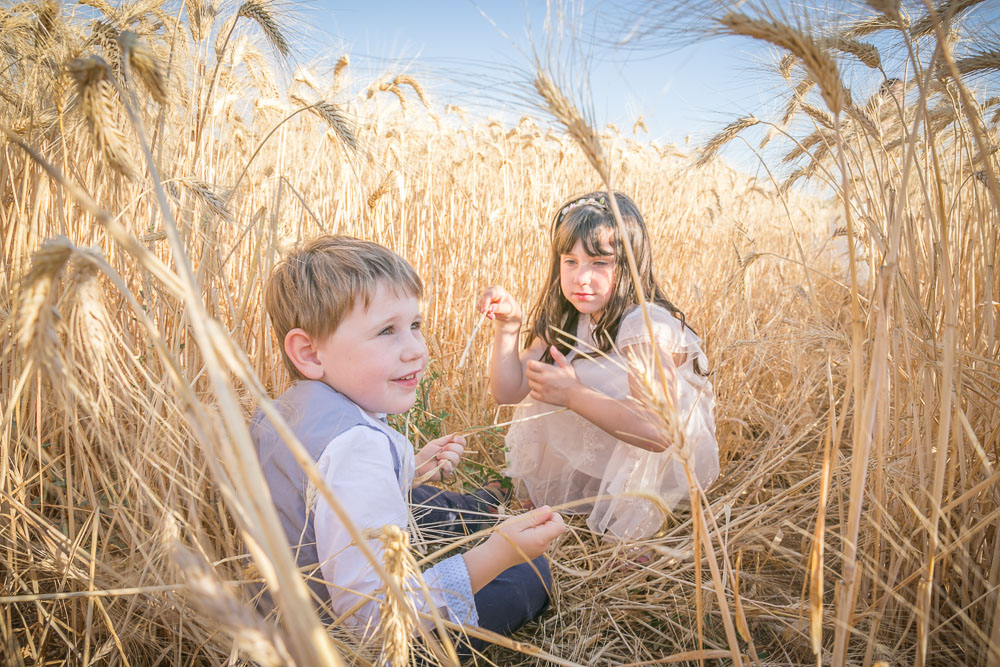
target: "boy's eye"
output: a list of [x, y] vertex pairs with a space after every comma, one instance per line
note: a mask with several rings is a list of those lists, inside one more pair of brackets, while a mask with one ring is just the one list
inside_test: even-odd
[[394, 330], [392, 326], [389, 326], [380, 331], [378, 335], [390, 335], [394, 333]]
[[411, 325], [411, 329], [414, 330], [420, 330], [422, 327], [422, 321], [414, 321]]

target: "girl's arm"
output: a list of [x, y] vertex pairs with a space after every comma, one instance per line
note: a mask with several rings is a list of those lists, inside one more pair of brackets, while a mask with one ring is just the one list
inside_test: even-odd
[[[551, 350], [556, 365], [532, 361], [527, 362], [526, 373], [532, 397], [544, 402], [565, 407], [580, 415], [612, 436], [637, 447], [656, 452], [663, 451], [671, 445], [657, 417], [637, 400], [613, 398], [581, 383], [572, 366], [560, 352], [553, 346]], [[670, 362], [684, 361], [671, 355], [661, 354], [668, 383], [672, 383], [674, 368]], [[629, 371], [629, 386], [633, 397], [642, 394], [641, 380]], [[624, 358], [630, 358], [629, 347], [624, 350]]]
[[493, 397], [499, 404], [517, 404], [530, 392], [525, 371], [528, 360], [540, 358], [544, 348], [544, 342], [535, 340], [526, 350], [520, 351], [520, 336], [523, 323], [520, 305], [502, 286], [491, 286], [477, 300], [477, 309], [494, 321], [494, 337], [490, 365], [490, 386]]

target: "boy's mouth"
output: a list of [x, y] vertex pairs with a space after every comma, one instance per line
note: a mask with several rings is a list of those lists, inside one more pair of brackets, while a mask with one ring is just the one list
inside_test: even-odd
[[415, 386], [418, 382], [418, 380], [421, 372], [417, 371], [391, 380], [396, 383], [400, 384], [404, 386]]

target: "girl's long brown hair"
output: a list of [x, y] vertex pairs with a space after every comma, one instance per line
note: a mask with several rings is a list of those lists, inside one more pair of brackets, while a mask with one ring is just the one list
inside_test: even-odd
[[[616, 339], [621, 321], [627, 311], [638, 303], [635, 288], [628, 269], [626, 257], [606, 192], [598, 191], [568, 200], [556, 213], [551, 228], [550, 269], [544, 288], [529, 314], [529, 335], [524, 346], [529, 348], [536, 338], [547, 342], [541, 361], [548, 363], [554, 362], [548, 346], [553, 345], [563, 354], [568, 353], [574, 342], [556, 334], [556, 329], [575, 334], [580, 312], [563, 296], [560, 284], [560, 257], [570, 252], [579, 239], [590, 256], [606, 255], [608, 248], [601, 245], [602, 237], [610, 232], [610, 243], [615, 259], [614, 281], [610, 298], [594, 322], [594, 340], [600, 352], [609, 353]], [[684, 313], [671, 303], [657, 283], [653, 272], [651, 246], [646, 225], [635, 203], [628, 196], [616, 192], [615, 196], [642, 283], [641, 287], [647, 299], [667, 309], [686, 325]]]

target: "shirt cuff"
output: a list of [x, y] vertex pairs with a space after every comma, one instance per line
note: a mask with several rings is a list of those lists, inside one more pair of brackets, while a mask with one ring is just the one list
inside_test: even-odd
[[424, 571], [423, 576], [430, 590], [444, 602], [451, 621], [465, 625], [478, 626], [479, 620], [468, 572], [464, 559], [461, 555], [455, 555], [436, 564], [432, 567]]

